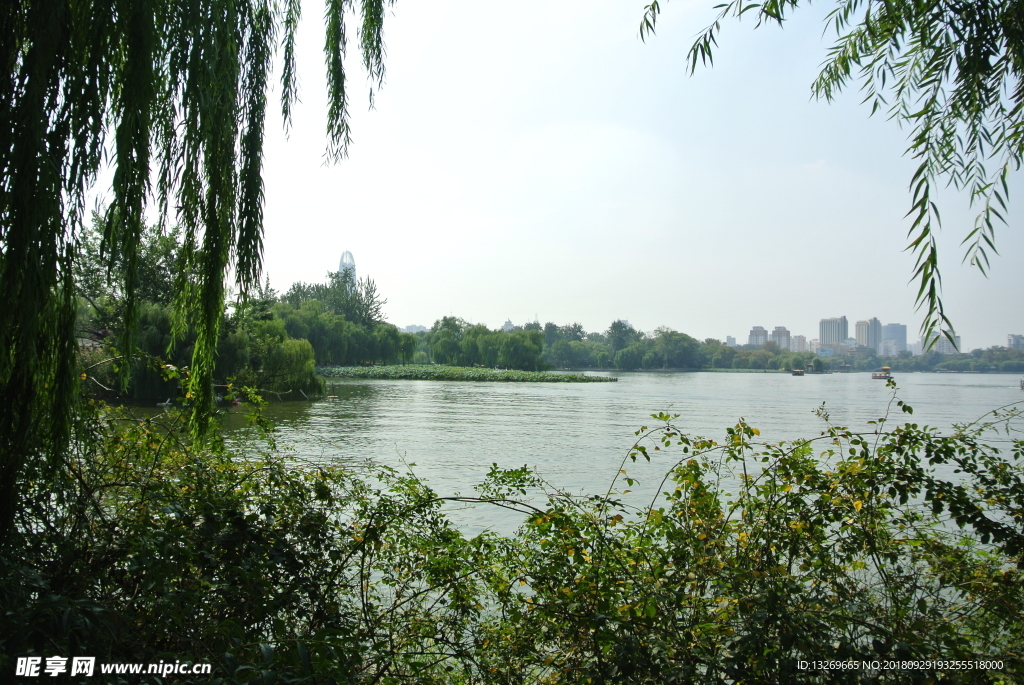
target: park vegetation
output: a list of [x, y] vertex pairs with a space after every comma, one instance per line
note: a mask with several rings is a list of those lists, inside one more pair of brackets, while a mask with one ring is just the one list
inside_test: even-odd
[[[295, 45], [300, 3], [239, 0], [50, 3], [19, 0], [5, 7], [0, 122], [0, 389], [7, 405], [0, 415], [0, 674], [12, 682], [17, 658], [95, 655], [102, 664], [185, 660], [215, 664], [214, 683], [524, 683], [1022, 682], [1024, 631], [1024, 449], [1013, 410], [941, 434], [925, 426], [879, 420], [860, 433], [826, 423], [821, 437], [768, 446], [741, 420], [719, 442], [681, 434], [666, 414], [641, 429], [606, 494], [556, 492], [527, 469], [492, 469], [472, 496], [440, 498], [417, 476], [373, 464], [298, 463], [275, 444], [273, 429], [259, 416], [263, 389], [314, 389], [316, 362], [372, 364], [427, 354], [440, 364], [489, 364], [481, 338], [440, 325], [408, 347], [374, 314], [375, 288], [344, 273], [279, 295], [260, 285], [263, 226], [262, 140], [274, 50], [282, 52], [281, 106], [287, 123], [296, 95]], [[1022, 37], [1019, 1], [985, 3], [887, 3], [843, 36], [818, 91], [827, 97], [864, 67], [877, 106], [887, 77], [898, 86], [891, 105], [913, 128], [912, 152], [922, 165], [915, 180], [913, 242], [928, 330], [947, 324], [938, 295], [931, 180], [945, 175], [983, 205], [983, 214], [967, 242], [971, 259], [982, 265], [1005, 200], [1005, 175], [1020, 163]], [[593, 363], [624, 368], [701, 368], [714, 345], [666, 329], [652, 337], [615, 324], [605, 333], [547, 341], [547, 327], [507, 332], [511, 362], [571, 364], [567, 351], [605, 348]], [[373, 89], [383, 82], [384, 1], [332, 2], [325, 8], [329, 158], [342, 157], [350, 140], [344, 52], [354, 35]], [[441, 509], [446, 498], [505, 507], [522, 523], [516, 534], [464, 536]], [[95, 400], [92, 391], [162, 393], [161, 382], [180, 389], [188, 411], [145, 418]], [[239, 391], [253, 406], [253, 441], [227, 446], [216, 430], [215, 397]], [[113, 166], [111, 203], [90, 237], [84, 207], [107, 158]], [[622, 498], [637, 479], [656, 479], [661, 495], [647, 506], [629, 507]], [[795, 1], [725, 7], [780, 22]], [[163, 224], [179, 224], [180, 237], [145, 226], [147, 205], [155, 195]], [[869, 663], [857, 669], [800, 669], [799, 662], [856, 660]], [[691, 55], [710, 58], [718, 21]], [[838, 29], [849, 27], [857, 2], [832, 15]], [[994, 155], [999, 168], [991, 175], [981, 165]], [[227, 292], [232, 269], [240, 297]], [[355, 8], [359, 30], [345, 26]]]
[[404, 365], [394, 366], [329, 367], [320, 369], [319, 373], [327, 378], [348, 378], [390, 380], [436, 380], [469, 381], [526, 382], [553, 382], [557, 383], [574, 382], [615, 382], [618, 378], [601, 375], [591, 375], [567, 373], [555, 373], [540, 371], [522, 371], [481, 367], [466, 367], [435, 365]]
[[[712, 337], [702, 341], [663, 326], [651, 333], [641, 332], [622, 320], [616, 320], [604, 332], [587, 332], [581, 324], [530, 323], [512, 329], [511, 335], [524, 334], [539, 336], [541, 347], [540, 362], [562, 369], [657, 370], [662, 369], [707, 370], [767, 370], [788, 371], [794, 369], [823, 372], [831, 370], [871, 371], [887, 365], [898, 371], [935, 371], [1024, 373], [1024, 352], [997, 347], [960, 354], [944, 355], [932, 350], [916, 357], [905, 351], [896, 357], [879, 357], [871, 348], [858, 348], [849, 356], [824, 358], [810, 352], [794, 352], [779, 348], [773, 341], [757, 347], [747, 345], [731, 347]], [[430, 331], [417, 334], [419, 342], [415, 359], [422, 362], [448, 363], [467, 366], [492, 360], [480, 357], [482, 336], [500, 336], [503, 331], [490, 331], [485, 327], [447, 316], [435, 324]]]
[[[946, 356], [934, 351], [916, 357], [904, 352], [895, 358], [878, 358], [871, 349], [860, 349], [845, 357], [827, 358], [784, 350], [770, 342], [758, 348], [726, 346], [716, 339], [699, 340], [664, 326], [647, 334], [618, 319], [602, 332], [587, 332], [581, 324], [529, 323], [505, 331], [450, 316], [437, 320], [428, 332], [405, 333], [383, 319], [384, 300], [371, 278], [356, 279], [350, 270], [328, 273], [324, 282], [297, 282], [282, 294], [263, 284], [247, 297], [232, 297], [223, 302], [223, 324], [219, 327], [213, 383], [219, 397], [232, 395], [232, 388], [253, 387], [274, 398], [307, 398], [324, 393], [323, 376], [340, 377], [337, 368], [389, 367], [375, 371], [345, 371], [348, 377], [429, 378], [480, 378], [484, 368], [536, 373], [554, 369], [656, 370], [661, 369], [785, 371], [793, 369], [870, 371], [887, 364], [895, 371], [1024, 372], [1024, 352], [999, 348]], [[81, 256], [74, 274], [79, 295], [75, 327], [88, 369], [87, 379], [96, 397], [164, 400], [181, 395], [182, 375], [194, 353], [196, 333], [176, 317], [172, 294], [182, 248], [180, 231], [151, 226], [142, 233], [135, 287], [137, 328], [130, 341], [126, 335], [127, 309], [122, 277], [116, 270], [111, 274], [102, 266], [102, 222], [98, 214], [80, 239]], [[460, 367], [463, 371], [394, 370], [394, 365]], [[125, 364], [121, 352], [126, 344], [136, 345], [136, 355]], [[514, 376], [520, 380], [543, 378], [524, 373]]]
[[[16, 657], [89, 654], [104, 663], [186, 660], [213, 664], [213, 680], [182, 675], [175, 682], [463, 684], [724, 683], [1024, 683], [1024, 443], [1018, 439], [990, 448], [985, 438], [1017, 429], [1018, 413], [1004, 410], [945, 435], [926, 427], [883, 418], [859, 432], [824, 422], [821, 438], [763, 445], [757, 429], [741, 421], [717, 441], [681, 434], [664, 413], [640, 430], [606, 493], [576, 494], [549, 489], [538, 473], [494, 466], [472, 494], [442, 498], [413, 474], [374, 464], [297, 463], [275, 445], [273, 429], [259, 416], [257, 399], [250, 442], [195, 444], [175, 412], [146, 419], [89, 400], [64, 470], [53, 474], [31, 469], [2, 568], [0, 666], [9, 676]], [[441, 508], [449, 500], [504, 507], [520, 525], [514, 534], [465, 536]], [[624, 493], [651, 478], [660, 494], [646, 505], [628, 506]], [[801, 661], [858, 664], [830, 670], [800, 667]]]

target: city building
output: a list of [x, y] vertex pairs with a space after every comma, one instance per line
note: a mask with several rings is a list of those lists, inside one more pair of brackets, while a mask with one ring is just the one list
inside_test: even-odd
[[802, 335], [794, 335], [796, 336], [791, 336], [789, 349], [793, 352], [804, 352], [808, 351], [808, 342], [806, 337]]
[[427, 327], [420, 325], [409, 325], [399, 330], [403, 333], [409, 333], [413, 334], [421, 332], [425, 332], [429, 329]]
[[1024, 351], [1024, 335], [1012, 334], [1008, 334], [1008, 340], [1007, 347], [1010, 349]]
[[880, 322], [876, 317], [871, 319], [858, 321], [855, 325], [855, 334], [856, 344], [862, 346], [871, 348], [877, 350], [881, 341], [881, 332], [882, 326]]
[[820, 342], [819, 339], [811, 339], [808, 344], [808, 351], [816, 354], [820, 346]]
[[354, 279], [356, 276], [356, 268], [353, 256], [351, 252], [346, 250], [343, 253], [340, 259], [338, 271], [342, 272], [350, 268]]
[[819, 325], [819, 344], [823, 345], [842, 344], [849, 336], [847, 317], [843, 316], [835, 318], [821, 319]]
[[776, 326], [769, 336], [769, 340], [777, 345], [779, 350], [786, 350], [790, 349], [791, 335], [787, 328], [783, 326]]
[[901, 347], [897, 340], [890, 339], [882, 340], [877, 351], [879, 356], [884, 357], [894, 357], [905, 348], [905, 346]]
[[508, 333], [514, 331], [515, 325], [508, 318], [505, 323], [502, 325], [501, 329]]
[[[939, 335], [930, 337], [927, 342], [935, 341], [934, 347], [930, 349], [944, 355], [951, 354], [959, 354], [961, 349], [961, 337], [957, 335], [953, 336], [955, 342], [951, 342], [944, 334], [937, 334]], [[926, 340], [922, 339], [921, 344], [922, 349], [927, 349], [928, 345], [924, 344]]]
[[903, 324], [895, 323], [882, 326], [882, 336], [881, 341], [884, 345], [884, 341], [895, 341], [897, 353], [907, 349], [907, 326]]
[[833, 343], [826, 345], [819, 345], [816, 351], [817, 355], [821, 357], [835, 357], [842, 356], [847, 352], [845, 345], [841, 343]]
[[726, 345], [733, 348], [737, 347], [736, 340], [736, 338], [732, 336], [726, 336]]
[[754, 346], [761, 349], [768, 340], [768, 331], [764, 328], [760, 326], [754, 326], [749, 333], [748, 338], [748, 345]]

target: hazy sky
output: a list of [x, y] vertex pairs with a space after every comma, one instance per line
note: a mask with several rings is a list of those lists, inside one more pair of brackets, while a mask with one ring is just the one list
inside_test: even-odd
[[[870, 118], [855, 89], [833, 104], [810, 100], [810, 85], [832, 39], [821, 22], [826, 6], [799, 12], [785, 29], [728, 22], [714, 67], [687, 76], [684, 55], [693, 38], [714, 16], [712, 0], [669, 1], [654, 39], [641, 43], [637, 33], [645, 1], [564, 0], [396, 2], [386, 24], [387, 80], [371, 112], [355, 46], [350, 52], [354, 144], [346, 161], [326, 167], [322, 5], [306, 0], [300, 34], [300, 99], [288, 140], [278, 119], [270, 118], [266, 159], [266, 270], [274, 287], [284, 291], [294, 280], [321, 281], [346, 249], [353, 252], [360, 276], [370, 275], [387, 301], [385, 316], [395, 325], [426, 324], [448, 314], [496, 327], [505, 321], [580, 322], [588, 330], [602, 330], [619, 317], [646, 331], [664, 325], [702, 338], [733, 335], [743, 343], [751, 326], [786, 326], [794, 333], [816, 338], [819, 318], [846, 315], [851, 322], [867, 317], [908, 324], [916, 341], [910, 254], [904, 252], [912, 161], [903, 157], [905, 133], [881, 116]], [[950, 195], [942, 201], [945, 301], [966, 348], [1006, 344], [1006, 333], [1024, 333], [1024, 233], [1017, 227], [1002, 229], [990, 279], [962, 264], [959, 242], [974, 223], [966, 196]], [[1024, 202], [1019, 172], [1010, 188], [1016, 202]]]

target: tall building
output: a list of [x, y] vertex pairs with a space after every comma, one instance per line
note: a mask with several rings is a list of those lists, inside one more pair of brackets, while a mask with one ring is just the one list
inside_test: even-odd
[[343, 253], [340, 260], [338, 271], [342, 272], [347, 269], [351, 269], [353, 278], [355, 278], [356, 274], [354, 258], [351, 252], [346, 250]]
[[760, 326], [754, 326], [749, 333], [748, 338], [748, 344], [759, 348], [764, 346], [764, 345], [768, 340], [768, 331], [764, 328]]
[[881, 339], [881, 332], [882, 326], [880, 322], [876, 317], [871, 319], [858, 321], [855, 326], [855, 331], [856, 344], [862, 346], [878, 350]]
[[877, 351], [879, 357], [895, 357], [901, 350], [897, 340], [887, 339], [881, 342]]
[[881, 339], [883, 343], [889, 340], [895, 341], [895, 350], [897, 353], [907, 349], [907, 325], [895, 323], [882, 326], [882, 335]]
[[733, 348], [737, 347], [736, 341], [735, 337], [731, 336], [726, 336], [726, 345]]
[[848, 336], [848, 322], [846, 316], [836, 318], [822, 319], [819, 324], [819, 344], [823, 346], [828, 345], [845, 343], [844, 342]]
[[1013, 334], [1009, 334], [1007, 347], [1011, 349], [1024, 351], [1024, 335]]
[[793, 352], [804, 352], [808, 351], [808, 342], [805, 336], [801, 335], [791, 336], [789, 349]]
[[769, 336], [769, 339], [777, 345], [779, 350], [788, 350], [790, 347], [791, 335], [787, 328], [783, 326], [776, 326]]
[[[934, 335], [927, 340], [928, 343], [935, 339], [935, 345], [930, 349], [944, 355], [951, 354], [958, 354], [961, 350], [961, 336], [954, 335], [954, 342], [952, 342], [942, 334], [938, 334], [936, 338]], [[927, 349], [926, 341], [922, 338], [921, 345], [922, 349]]]

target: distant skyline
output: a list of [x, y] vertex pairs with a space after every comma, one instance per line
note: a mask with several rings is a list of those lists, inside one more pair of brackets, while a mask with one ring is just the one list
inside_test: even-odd
[[[713, 2], [676, 1], [665, 6], [657, 35], [644, 44], [636, 35], [644, 3], [532, 1], [509, 4], [444, 0], [434, 4], [395, 3], [387, 20], [387, 81], [370, 112], [357, 59], [349, 60], [353, 143], [348, 161], [324, 166], [323, 11], [314, 3], [304, 4], [299, 36], [300, 98], [289, 140], [284, 136], [276, 106], [269, 112], [266, 146], [266, 270], [273, 286], [282, 291], [296, 280], [321, 281], [348, 249], [387, 300], [386, 319], [401, 327], [455, 315], [496, 328], [505, 321], [580, 322], [588, 330], [601, 330], [622, 317], [644, 332], [664, 325], [697, 337], [744, 340], [752, 325], [786, 326], [793, 334], [816, 338], [819, 319], [836, 316], [904, 323], [915, 341], [921, 317], [913, 313], [912, 256], [904, 252], [912, 161], [904, 158], [905, 133], [882, 116], [869, 117], [855, 88], [831, 104], [809, 100], [809, 86], [831, 42], [821, 23], [826, 7], [801, 8], [784, 30], [727, 22], [714, 68], [687, 77], [684, 56], [693, 36], [714, 17]], [[988, 279], [961, 263], [960, 241], [974, 223], [966, 196], [947, 191], [938, 198], [946, 227], [940, 237], [946, 306], [966, 349], [1006, 344], [1006, 335], [1024, 331], [1024, 232], [1017, 227], [1023, 185], [1018, 171], [1011, 176], [1011, 228], [996, 227], [999, 251]]]

